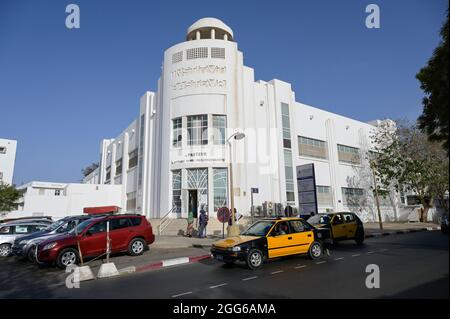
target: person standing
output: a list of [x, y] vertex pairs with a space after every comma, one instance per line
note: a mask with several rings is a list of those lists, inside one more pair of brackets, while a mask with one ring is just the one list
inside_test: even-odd
[[205, 238], [206, 236], [206, 228], [208, 221], [208, 216], [204, 208], [204, 205], [202, 205], [200, 210], [199, 223], [199, 237], [201, 238]]

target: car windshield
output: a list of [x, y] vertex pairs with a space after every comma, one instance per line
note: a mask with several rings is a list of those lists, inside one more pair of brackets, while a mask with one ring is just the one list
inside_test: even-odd
[[241, 235], [256, 236], [266, 236], [269, 231], [274, 224], [276, 222], [272, 221], [258, 221], [250, 226], [247, 230], [241, 233]]
[[62, 220], [59, 221], [57, 221], [49, 225], [45, 230], [49, 231], [53, 231], [57, 229], [66, 222]]
[[330, 216], [326, 215], [316, 215], [309, 218], [307, 219], [308, 223], [313, 224], [329, 224], [331, 219]]
[[89, 219], [85, 221], [78, 224], [78, 226], [73, 228], [73, 229], [68, 232], [68, 233], [72, 235], [74, 234], [78, 234], [82, 233], [85, 228], [89, 225], [90, 225], [91, 221]]

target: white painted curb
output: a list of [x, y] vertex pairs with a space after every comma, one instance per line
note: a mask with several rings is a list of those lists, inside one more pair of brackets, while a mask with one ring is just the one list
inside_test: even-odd
[[117, 276], [119, 275], [119, 273], [114, 263], [110, 262], [111, 263], [105, 263], [101, 265], [97, 275], [97, 278], [104, 278], [108, 277]]
[[118, 271], [120, 275], [125, 274], [132, 273], [136, 271], [136, 267], [134, 266], [128, 266], [130, 267], [126, 267], [118, 270]]
[[177, 258], [165, 260], [162, 261], [162, 267], [164, 267], [176, 265], [180, 264], [189, 263], [189, 257], [179, 257], [181, 258]]

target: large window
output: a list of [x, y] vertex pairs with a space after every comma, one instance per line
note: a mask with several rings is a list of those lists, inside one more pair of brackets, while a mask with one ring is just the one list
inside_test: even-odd
[[326, 142], [316, 139], [306, 137], [302, 136], [298, 136], [299, 155], [302, 156], [306, 156], [310, 157], [326, 159], [327, 157], [327, 153]]
[[138, 150], [136, 147], [136, 149], [130, 152], [129, 155], [129, 166], [128, 168], [130, 169], [136, 166], [137, 166], [138, 156]]
[[207, 115], [197, 115], [195, 116], [187, 116], [187, 121], [188, 145], [207, 145], [208, 141], [207, 131], [208, 125]]
[[338, 144], [337, 146], [338, 152], [338, 157], [339, 161], [347, 163], [358, 164], [360, 163], [360, 159], [359, 150], [358, 148]]
[[214, 168], [213, 171], [214, 196], [214, 211], [217, 211], [220, 207], [227, 206], [227, 168]]
[[172, 125], [173, 127], [172, 132], [172, 145], [175, 147], [181, 147], [182, 143], [182, 118], [176, 118], [172, 120]]
[[120, 159], [116, 161], [116, 168], [115, 173], [116, 175], [120, 175], [122, 172], [122, 159]]
[[281, 103], [282, 117], [283, 140], [283, 147], [286, 148], [290, 149], [291, 147], [291, 139], [290, 126], [289, 105], [285, 103]]
[[364, 189], [358, 188], [349, 188], [344, 187], [342, 188], [343, 204], [344, 204], [348, 206], [358, 206], [363, 205], [363, 204], [365, 200], [365, 193]]
[[136, 192], [129, 192], [131, 193], [127, 193], [127, 211], [135, 211], [136, 207]]
[[176, 207], [174, 211], [177, 213], [181, 213], [181, 197], [182, 179], [182, 175], [181, 170], [173, 170], [172, 173], [172, 205]]
[[317, 195], [318, 205], [324, 206], [328, 206], [332, 205], [332, 200], [331, 187], [329, 186], [321, 186], [319, 185], [316, 187], [317, 191]]
[[226, 132], [226, 116], [222, 115], [213, 115], [213, 119], [214, 137], [214, 144], [218, 145], [225, 144]]

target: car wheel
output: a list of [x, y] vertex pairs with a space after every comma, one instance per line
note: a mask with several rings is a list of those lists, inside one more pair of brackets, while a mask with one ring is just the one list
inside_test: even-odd
[[33, 263], [36, 262], [36, 246], [31, 246], [33, 247], [30, 247], [27, 253], [27, 257], [29, 261]]
[[10, 255], [11, 255], [11, 244], [1, 244], [0, 247], [0, 257], [6, 257]]
[[61, 251], [58, 256], [56, 262], [57, 267], [61, 269], [65, 269], [67, 266], [76, 265], [79, 261], [78, 251], [76, 249], [70, 248], [66, 248]]
[[359, 245], [363, 244], [365, 238], [364, 233], [365, 232], [360, 232], [356, 234], [355, 239], [356, 243]]
[[323, 252], [322, 246], [319, 242], [315, 241], [310, 245], [309, 251], [309, 255], [311, 259], [316, 260], [314, 259], [318, 259], [322, 256]]
[[259, 249], [252, 249], [252, 251], [251, 249], [247, 255], [246, 262], [246, 263], [249, 268], [253, 270], [261, 267], [264, 259], [263, 254]]
[[134, 238], [129, 244], [128, 248], [128, 252], [131, 256], [135, 256], [142, 255], [145, 249], [145, 246], [146, 244], [144, 240], [140, 238]]

